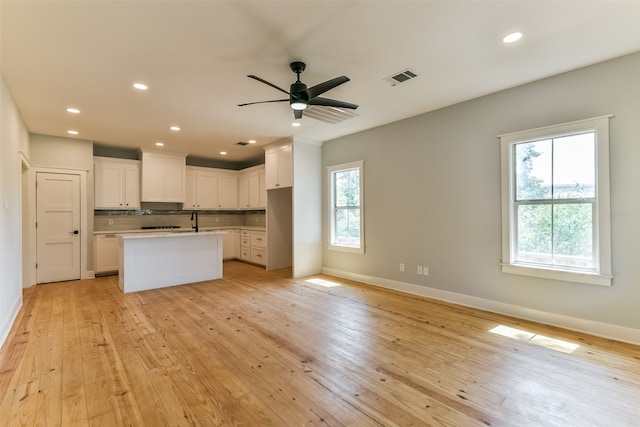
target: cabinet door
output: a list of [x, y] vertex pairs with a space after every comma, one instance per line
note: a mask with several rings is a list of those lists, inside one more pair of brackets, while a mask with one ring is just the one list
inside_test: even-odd
[[248, 176], [248, 195], [249, 207], [254, 209], [260, 207], [260, 182], [258, 170], [254, 172], [251, 172]]
[[131, 165], [133, 166], [125, 166], [125, 180], [124, 191], [125, 205], [127, 209], [140, 209], [140, 167]]
[[197, 193], [196, 182], [196, 173], [193, 171], [187, 169], [185, 173], [185, 199], [183, 203], [183, 210], [193, 210], [197, 208], [196, 191]]
[[116, 235], [102, 235], [96, 236], [95, 243], [96, 258], [95, 273], [104, 273], [118, 271], [119, 265], [118, 239]]
[[103, 163], [95, 162], [94, 171], [95, 176], [94, 180], [95, 208], [98, 209], [108, 208], [113, 209], [120, 209], [124, 208], [124, 201], [122, 198], [122, 189], [124, 185], [124, 178], [122, 166], [117, 164]]
[[223, 259], [230, 259], [234, 258], [235, 250], [235, 243], [234, 234], [233, 230], [227, 230], [223, 236]]
[[237, 205], [239, 209], [244, 209], [250, 207], [249, 202], [249, 177], [246, 173], [239, 176], [238, 181], [238, 203]]
[[155, 202], [165, 201], [165, 184], [166, 164], [165, 157], [148, 153], [143, 153], [142, 174], [142, 186], [141, 197], [142, 201]]
[[278, 188], [278, 149], [270, 149], [265, 152], [265, 169], [266, 189], [273, 189]]
[[290, 145], [281, 147], [278, 151], [278, 188], [287, 187], [291, 187], [293, 184], [293, 167], [292, 146]]
[[259, 200], [258, 207], [261, 208], [266, 208], [267, 204], [267, 195], [265, 177], [265, 170], [263, 169], [259, 171]]
[[198, 172], [196, 181], [197, 183], [197, 209], [217, 209], [218, 205], [218, 176], [216, 173]]
[[236, 209], [238, 200], [237, 179], [236, 175], [228, 174], [220, 174], [218, 177], [218, 208], [229, 209]]
[[241, 258], [241, 234], [239, 229], [234, 229], [233, 231], [234, 243], [234, 258], [239, 259]]
[[184, 183], [185, 177], [185, 158], [167, 157], [165, 159], [165, 194], [164, 201], [169, 202], [175, 202], [180, 203], [184, 202], [184, 195], [185, 187]]

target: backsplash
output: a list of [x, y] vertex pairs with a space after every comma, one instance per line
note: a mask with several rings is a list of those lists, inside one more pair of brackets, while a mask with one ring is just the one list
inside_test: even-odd
[[[109, 213], [102, 211], [94, 216], [94, 231], [108, 231], [135, 230], [143, 227], [172, 226], [177, 226], [183, 228], [191, 227], [191, 211], [180, 212], [141, 214], [126, 214], [123, 212], [113, 212]], [[254, 226], [266, 226], [266, 220], [264, 212], [228, 213], [208, 213], [203, 211], [199, 213], [198, 222], [200, 227], [214, 227], [237, 226], [249, 225]]]

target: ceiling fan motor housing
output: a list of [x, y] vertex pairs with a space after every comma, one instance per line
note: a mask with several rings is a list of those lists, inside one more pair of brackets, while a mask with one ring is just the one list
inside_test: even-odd
[[308, 93], [306, 84], [298, 81], [290, 85], [290, 104], [297, 103], [302, 103], [307, 104], [310, 98]]

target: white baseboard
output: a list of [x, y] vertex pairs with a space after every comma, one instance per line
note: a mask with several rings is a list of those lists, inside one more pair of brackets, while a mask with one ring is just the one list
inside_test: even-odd
[[0, 348], [3, 346], [15, 321], [20, 309], [22, 305], [22, 291], [20, 294], [10, 311], [8, 318], [5, 321], [0, 328]]
[[636, 329], [578, 318], [529, 308], [437, 289], [381, 278], [324, 267], [321, 273], [385, 288], [425, 297], [511, 316], [585, 333], [605, 338], [612, 339], [633, 344], [640, 345], [640, 330]]

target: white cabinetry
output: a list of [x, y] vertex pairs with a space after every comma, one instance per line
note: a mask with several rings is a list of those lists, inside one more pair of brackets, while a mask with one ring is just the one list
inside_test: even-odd
[[265, 150], [265, 166], [266, 190], [287, 187], [291, 187], [293, 184], [293, 167], [292, 144], [286, 144], [280, 146], [270, 147]]
[[266, 193], [264, 167], [260, 167], [256, 168], [252, 168], [241, 173], [238, 179], [238, 209], [262, 209], [266, 207]]
[[97, 275], [116, 272], [118, 271], [119, 258], [118, 247], [118, 239], [116, 234], [107, 234], [95, 236], [95, 273]]
[[210, 168], [192, 167], [190, 166], [186, 168], [186, 180], [185, 201], [183, 205], [183, 209], [187, 210], [196, 209], [209, 210], [222, 209], [237, 209], [237, 177], [235, 172], [228, 172]]
[[184, 202], [185, 180], [186, 156], [182, 155], [172, 155], [144, 152], [142, 154], [142, 201], [147, 202], [173, 202], [180, 203]]
[[240, 230], [241, 249], [240, 258], [242, 260], [248, 261], [256, 264], [266, 266], [266, 261], [267, 249], [266, 234], [264, 231]]
[[224, 231], [223, 238], [223, 259], [230, 259], [234, 258], [235, 252], [235, 230], [230, 229]]
[[140, 162], [133, 160], [116, 159], [101, 157], [94, 157], [94, 183], [95, 209], [140, 209]]

